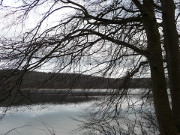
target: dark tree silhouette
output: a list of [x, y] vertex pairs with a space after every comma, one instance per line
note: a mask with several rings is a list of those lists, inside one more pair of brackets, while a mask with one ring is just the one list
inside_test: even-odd
[[[15, 77], [21, 78], [26, 71], [37, 69], [43, 65], [51, 62], [55, 63], [54, 69], [58, 72], [66, 72], [71, 71], [85, 73], [92, 73], [107, 76], [113, 75], [120, 76], [125, 75], [123, 89], [121, 86], [115, 97], [111, 97], [108, 101], [115, 104], [115, 108], [120, 108], [120, 104], [116, 104], [116, 102], [121, 103], [128, 92], [128, 79], [134, 77], [138, 77], [151, 76], [153, 102], [159, 129], [162, 135], [177, 135], [180, 131], [180, 59], [178, 27], [179, 27], [179, 9], [180, 3], [172, 0], [119, 0], [105, 1], [107, 0], [91, 1], [81, 0], [77, 1], [73, 0], [53, 0], [55, 1], [41, 0], [33, 1], [19, 0], [18, 4], [10, 5], [1, 0], [1, 9], [5, 11], [4, 19], [10, 18], [15, 15], [17, 21], [12, 21], [11, 28], [16, 25], [21, 32], [12, 38], [1, 38], [1, 50], [2, 68], [20, 69], [24, 71], [20, 75]], [[31, 20], [27, 18], [36, 13], [39, 14], [36, 23], [30, 28], [26, 27], [27, 22]], [[170, 83], [170, 92], [172, 103], [172, 110], [167, 92], [166, 75]], [[17, 93], [17, 88], [8, 89], [8, 93]], [[111, 104], [106, 104], [106, 109], [111, 108]], [[19, 24], [24, 24], [22, 30]], [[20, 80], [18, 84], [22, 82]]]

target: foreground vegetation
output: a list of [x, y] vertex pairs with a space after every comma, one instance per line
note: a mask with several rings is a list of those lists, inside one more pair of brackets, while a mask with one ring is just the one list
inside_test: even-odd
[[[127, 125], [133, 125], [125, 131], [122, 130], [122, 124], [117, 123], [115, 130], [123, 134], [129, 134], [129, 129], [133, 129], [131, 134], [137, 134], [134, 128], [138, 125], [142, 130], [141, 134], [152, 134], [146, 131], [151, 129], [152, 123], [157, 123], [157, 128], [161, 135], [176, 135], [180, 134], [180, 51], [179, 39], [180, 31], [180, 5], [179, 1], [173, 0], [83, 0], [37, 0], [33, 1], [25, 0], [20, 0], [10, 3], [4, 0], [0, 0], [1, 11], [5, 11], [1, 15], [3, 20], [2, 23], [7, 22], [7, 25], [1, 30], [5, 33], [0, 39], [0, 47], [1, 69], [15, 69], [23, 71], [10, 74], [2, 78], [3, 86], [1, 93], [6, 97], [0, 100], [2, 101], [11, 96], [10, 103], [15, 100], [17, 93], [22, 94], [21, 89], [24, 78], [27, 72], [36, 70], [44, 66], [50, 65], [53, 70], [57, 72], [67, 72], [97, 74], [100, 76], [110, 77], [114, 75], [118, 77], [124, 76], [123, 87], [119, 86], [118, 93], [107, 99], [99, 106], [100, 110], [94, 114], [98, 120], [91, 119], [93, 124], [98, 125], [99, 121], [106, 122], [110, 119], [116, 120], [121, 118], [119, 110], [124, 102], [128, 102], [128, 109], [134, 108], [134, 104], [129, 104], [133, 101], [128, 96], [129, 91], [128, 87], [130, 78], [143, 78], [147, 76], [151, 78], [151, 89], [141, 96], [141, 110], [138, 111], [139, 114], [145, 114], [143, 107], [150, 109], [153, 107], [155, 119], [149, 118], [149, 123], [145, 124], [143, 121], [129, 120]], [[103, 128], [102, 124], [98, 130], [95, 125], [91, 132], [96, 130], [103, 134], [117, 134], [108, 130], [113, 128]], [[145, 104], [149, 98], [149, 93], [152, 93], [151, 104]], [[169, 80], [170, 97], [169, 99], [166, 78]], [[87, 87], [95, 87], [88, 84]], [[134, 115], [138, 112], [133, 111]], [[143, 120], [147, 119], [142, 116]], [[74, 84], [71, 81], [70, 85]], [[76, 85], [71, 87], [77, 87]]]

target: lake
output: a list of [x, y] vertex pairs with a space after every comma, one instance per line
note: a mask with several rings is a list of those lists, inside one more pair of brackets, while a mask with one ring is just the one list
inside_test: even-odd
[[[7, 111], [5, 116], [0, 122], [0, 135], [59, 135], [78, 135], [81, 133], [76, 129], [83, 124], [73, 119], [79, 119], [85, 112], [87, 108], [88, 110], [93, 103], [98, 103], [100, 98], [106, 98], [111, 97], [112, 93], [107, 93], [104, 91], [95, 90], [94, 92], [90, 91], [73, 91], [69, 94], [63, 94], [67, 92], [60, 90], [51, 92], [42, 90], [44, 91], [39, 91], [31, 96], [31, 101], [35, 101], [31, 105], [27, 105], [23, 102], [18, 105], [12, 107]], [[142, 111], [146, 112], [154, 109], [144, 106], [142, 108], [141, 104], [144, 103], [148, 104], [147, 100], [143, 101], [140, 96], [143, 91], [142, 89], [134, 89], [128, 94], [130, 94], [118, 108], [116, 105], [111, 107], [110, 110], [116, 109], [118, 115], [120, 109], [124, 116], [124, 114], [133, 120], [134, 119], [138, 119], [142, 122], [141, 117]], [[0, 107], [1, 114], [4, 107]], [[124, 117], [121, 118], [118, 116], [124, 122]], [[137, 129], [137, 132], [140, 133], [140, 129]], [[114, 101], [115, 105], [118, 100]], [[138, 112], [140, 112], [140, 115], [137, 115]], [[88, 97], [85, 97], [87, 93]], [[109, 101], [110, 99], [106, 100]], [[63, 103], [62, 101], [63, 98]]]
[[[29, 106], [13, 107], [8, 110], [5, 116], [0, 122], [0, 135], [3, 135], [13, 128], [17, 128], [17, 129], [12, 131], [7, 135], [50, 135], [50, 132], [54, 133], [57, 135], [78, 135], [77, 131], [72, 131], [78, 128], [78, 124], [80, 124], [80, 122], [72, 119], [77, 118], [78, 118], [78, 116], [83, 114], [83, 110], [90, 106], [93, 102], [94, 101], [90, 101], [88, 102], [76, 103], [63, 104], [59, 105], [55, 104], [43, 105], [33, 105]], [[23, 127], [22, 128], [18, 128], [19, 127]], [[3, 109], [2, 107], [1, 110]]]

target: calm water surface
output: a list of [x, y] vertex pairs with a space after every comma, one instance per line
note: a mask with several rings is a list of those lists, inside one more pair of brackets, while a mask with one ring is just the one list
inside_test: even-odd
[[[5, 116], [0, 122], [0, 135], [4, 135], [6, 133], [10, 130], [14, 128], [18, 128], [14, 130], [6, 135], [51, 135], [51, 133], [55, 133], [55, 135], [76, 135], [80, 134], [74, 129], [77, 129], [80, 122], [73, 120], [73, 118], [78, 118], [78, 116], [82, 115], [84, 110], [85, 109], [89, 107], [93, 102], [92, 100], [91, 102], [87, 102], [72, 104], [52, 105], [53, 104], [45, 105], [39, 105], [29, 106], [24, 106], [13, 108], [12, 108], [7, 112]], [[24, 126], [26, 127], [20, 128], [16, 127], [21, 127]], [[0, 108], [2, 111], [3, 109], [4, 108]]]
[[[6, 113], [5, 117], [0, 121], [0, 135], [78, 135], [81, 133], [76, 130], [80, 125], [81, 123], [73, 119], [79, 119], [79, 116], [83, 115], [86, 109], [90, 107], [95, 101], [88, 101], [86, 102], [76, 103], [60, 104], [56, 104], [36, 105], [26, 106], [14, 107], [10, 108]], [[138, 97], [139, 96], [132, 96], [131, 100], [132, 104], [137, 104], [138, 106], [142, 104], [140, 99], [137, 103]], [[129, 105], [129, 103], [124, 102], [122, 106], [121, 106], [124, 111]], [[141, 90], [137, 89], [139, 90], [134, 90], [133, 89], [132, 94], [140, 94]], [[0, 106], [0, 117], [4, 108]], [[8, 133], [8, 131], [9, 131], [15, 128], [17, 128], [17, 129], [14, 130]], [[19, 127], [23, 127], [22, 128], [18, 128]]]

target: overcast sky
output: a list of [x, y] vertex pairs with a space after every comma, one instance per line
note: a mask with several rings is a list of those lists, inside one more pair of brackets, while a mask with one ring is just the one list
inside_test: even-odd
[[[34, 10], [31, 11], [24, 22], [21, 23], [18, 19], [17, 21], [17, 16], [20, 14], [12, 14], [9, 16], [5, 18], [3, 17], [8, 13], [12, 13], [8, 10], [0, 10], [0, 31], [1, 29], [0, 36], [3, 37], [20, 37], [17, 35], [19, 35], [33, 28], [37, 25], [37, 24], [41, 18], [41, 14], [45, 13], [49, 8], [52, 4], [53, 3], [48, 2], [40, 6]], [[57, 24], [59, 20], [65, 17], [70, 14], [74, 13], [72, 9], [68, 8], [65, 8], [67, 9], [60, 10], [56, 12], [52, 15], [42, 24], [40, 32], [41, 31], [43, 31], [50, 27], [51, 27]], [[96, 68], [90, 69], [96, 65], [93, 62], [93, 60], [87, 59], [90, 61], [81, 61], [80, 66], [78, 66], [75, 68], [70, 68], [72, 69], [67, 71], [70, 72], [83, 72], [87, 70], [89, 70], [85, 73], [89, 74], [93, 73], [104, 68], [107, 65], [103, 64], [101, 65]], [[58, 68], [56, 60], [51, 60], [42, 67], [38, 69], [38, 71], [51, 72], [54, 70], [58, 70]], [[22, 1], [18, 0], [5, 0], [3, 5], [17, 7], [21, 5], [22, 5]], [[113, 76], [118, 77], [115, 75], [122, 75], [126, 74], [127, 69], [128, 68], [124, 67], [123, 68], [118, 66], [117, 67], [112, 75]], [[100, 58], [96, 58], [98, 59], [101, 59], [101, 57], [99, 56], [95, 56]], [[107, 3], [108, 4], [111, 0], [108, 0]], [[57, 6], [53, 7], [56, 8], [57, 8]], [[102, 56], [102, 60], [104, 60], [103, 58]], [[14, 26], [11, 25], [14, 24]], [[91, 71], [89, 71], [90, 70], [91, 69]]]

